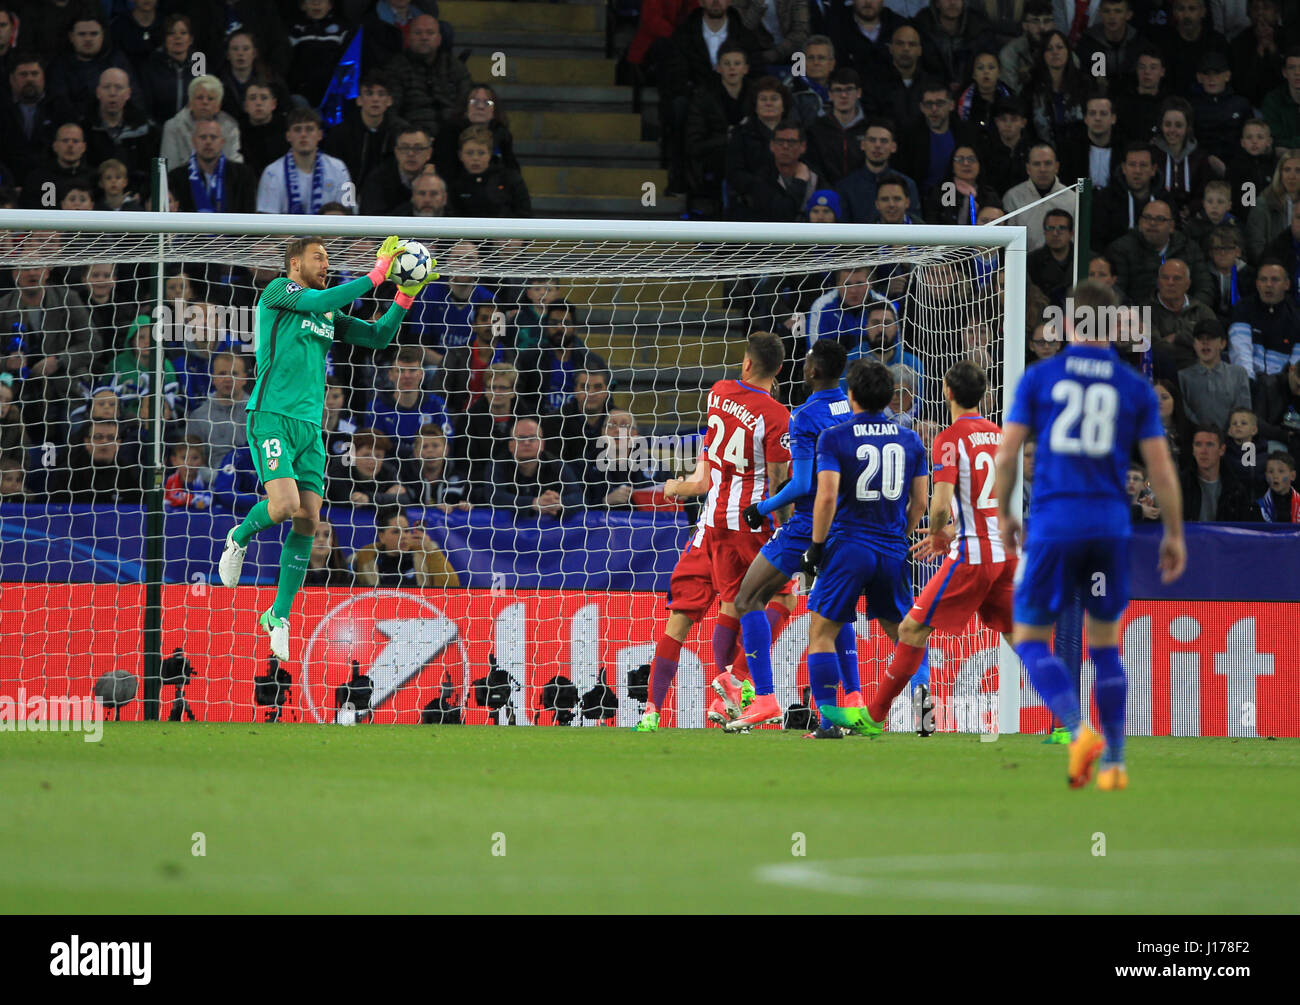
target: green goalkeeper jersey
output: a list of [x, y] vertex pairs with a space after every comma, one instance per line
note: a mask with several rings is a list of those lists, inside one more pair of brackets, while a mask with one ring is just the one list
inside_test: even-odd
[[377, 322], [367, 322], [344, 314], [342, 308], [375, 289], [370, 279], [366, 276], [323, 290], [306, 289], [282, 276], [267, 284], [257, 302], [255, 338], [257, 377], [247, 411], [274, 413], [319, 425], [323, 419], [327, 356], [336, 337], [346, 343], [382, 350], [392, 342], [407, 312], [395, 303]]

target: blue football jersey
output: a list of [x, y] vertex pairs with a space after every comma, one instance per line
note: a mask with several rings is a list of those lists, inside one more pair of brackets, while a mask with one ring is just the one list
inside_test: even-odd
[[[848, 419], [853, 414], [847, 399], [839, 387], [827, 390], [814, 392], [794, 414], [790, 424], [792, 462], [803, 460], [813, 462], [815, 467], [818, 439], [823, 431]], [[791, 523], [797, 521], [810, 527], [816, 491], [816, 480], [814, 476], [811, 492], [795, 500]]]
[[882, 413], [857, 413], [848, 421], [822, 432], [817, 449], [817, 471], [839, 471], [841, 478], [839, 496], [828, 542], [832, 542], [843, 536], [865, 543], [888, 555], [905, 556], [907, 552], [906, 526], [912, 479], [928, 474], [925, 450], [917, 433], [890, 420]]
[[1034, 540], [1070, 540], [1094, 537], [1127, 537], [1130, 532], [1130, 502], [1125, 486], [1127, 468], [1136, 442], [1164, 436], [1156, 395], [1144, 378], [1124, 363], [1108, 345], [1071, 345], [1063, 353], [1028, 368], [1019, 383], [1006, 421], [1027, 426], [1036, 443], [1029, 524]]

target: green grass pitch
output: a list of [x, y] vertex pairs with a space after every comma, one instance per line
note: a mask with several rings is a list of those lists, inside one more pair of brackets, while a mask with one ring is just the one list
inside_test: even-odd
[[[107, 724], [102, 743], [86, 743], [80, 734], [0, 733], [0, 854], [9, 865], [0, 900], [4, 912], [717, 912], [1292, 912], [1300, 875], [1300, 745], [1293, 740], [1130, 739], [1131, 787], [1124, 793], [1067, 790], [1064, 751], [1032, 736], [1004, 736], [988, 744], [969, 734], [811, 742], [790, 731], [728, 737], [715, 730], [667, 730], [651, 735], [611, 729], [143, 724]], [[201, 832], [206, 855], [191, 854]]]

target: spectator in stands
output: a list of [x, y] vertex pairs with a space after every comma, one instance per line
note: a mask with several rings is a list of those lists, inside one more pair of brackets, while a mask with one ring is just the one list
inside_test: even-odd
[[[361, 81], [354, 108], [347, 110], [341, 123], [330, 129], [321, 147], [324, 152], [344, 162], [351, 178], [362, 184], [362, 213], [387, 211], [366, 209], [365, 187], [381, 165], [390, 165], [402, 125], [392, 111], [393, 101], [389, 79], [381, 72], [371, 71]], [[428, 143], [428, 135], [421, 132], [412, 135], [424, 138], [418, 141], [407, 136], [408, 145], [419, 142]], [[426, 154], [419, 162], [420, 167], [429, 161]], [[399, 163], [404, 159], [398, 154]]]
[[245, 89], [243, 115], [240, 122], [244, 162], [259, 180], [268, 165], [284, 156], [288, 149], [286, 116], [279, 109], [279, 104], [272, 87], [264, 81], [255, 78]]
[[1293, 206], [1300, 198], [1300, 152], [1293, 155], [1285, 155], [1281, 157], [1274, 172], [1272, 183], [1249, 214], [1245, 232], [1247, 258], [1257, 265], [1265, 253], [1265, 249], [1290, 226]]
[[435, 391], [446, 403], [450, 414], [464, 413], [476, 403], [484, 393], [488, 366], [505, 358], [503, 339], [505, 330], [504, 317], [496, 305], [489, 303], [478, 303], [473, 305], [470, 342], [464, 346], [456, 346], [448, 349], [435, 376]]
[[1300, 46], [1292, 45], [1286, 50], [1283, 65], [1284, 83], [1268, 93], [1264, 97], [1261, 108], [1262, 117], [1269, 123], [1278, 156], [1285, 156], [1294, 151], [1300, 151]]
[[1265, 461], [1268, 448], [1259, 430], [1257, 417], [1249, 407], [1234, 407], [1230, 413], [1225, 444], [1224, 466], [1244, 485], [1252, 499], [1267, 491]]
[[88, 164], [97, 165], [110, 158], [122, 161], [132, 175], [131, 184], [136, 187], [147, 181], [150, 160], [158, 154], [160, 139], [157, 129], [151, 120], [130, 101], [132, 90], [129, 76], [123, 69], [109, 68], [101, 74], [95, 91], [96, 107], [81, 124], [86, 139]]
[[772, 159], [763, 172], [754, 176], [751, 189], [735, 189], [731, 205], [732, 215], [754, 220], [773, 222], [794, 222], [805, 213], [812, 193], [820, 188], [820, 177], [802, 160], [807, 149], [803, 128], [796, 123], [788, 120], [779, 124], [774, 131], [770, 147]]
[[811, 307], [808, 318], [808, 349], [820, 338], [836, 338], [847, 347], [859, 343], [864, 337], [866, 326], [865, 305], [874, 295], [871, 287], [869, 270], [863, 267], [839, 269], [835, 273], [835, 287], [818, 297]]
[[1228, 52], [1227, 40], [1211, 26], [1205, 0], [1173, 0], [1170, 19], [1170, 29], [1163, 43], [1167, 72], [1167, 83], [1174, 94], [1187, 94], [1195, 82], [1195, 73], [1203, 57], [1208, 53], [1222, 54]]
[[398, 130], [392, 156], [386, 157], [366, 178], [361, 191], [361, 212], [365, 215], [391, 215], [401, 203], [410, 200], [414, 180], [430, 162], [433, 144], [425, 130], [417, 127], [407, 127]]
[[[1063, 175], [1070, 179], [1090, 177], [1095, 191], [1108, 186], [1119, 164], [1118, 139], [1112, 98], [1105, 94], [1093, 94], [1086, 99], [1083, 128], [1069, 131], [1060, 151]], [[1126, 4], [1128, 0], [1119, 0]]]
[[11, 503], [23, 503], [27, 501], [27, 497], [25, 489], [25, 472], [21, 454], [0, 455], [0, 502]]
[[122, 442], [117, 422], [94, 422], [86, 425], [82, 441], [68, 452], [66, 465], [56, 475], [51, 501], [59, 502], [136, 504], [142, 500], [142, 475], [137, 444]]
[[[186, 434], [195, 436], [208, 447], [208, 455], [215, 458], [223, 457], [233, 449], [246, 444], [247, 366], [243, 356], [232, 352], [222, 352], [212, 356], [212, 392], [209, 398], [190, 415], [186, 424]], [[207, 481], [212, 482], [210, 472]]]
[[1293, 280], [1282, 263], [1275, 259], [1265, 258], [1259, 264], [1255, 279], [1256, 294], [1240, 301], [1233, 310], [1229, 333], [1230, 361], [1246, 370], [1254, 385], [1264, 377], [1278, 372], [1290, 363], [1300, 362], [1300, 309], [1291, 293]]
[[[1227, 162], [1227, 180], [1232, 193], [1234, 214], [1244, 222], [1253, 212], [1253, 204], [1257, 203], [1272, 183], [1276, 164], [1270, 127], [1263, 119], [1253, 118], [1242, 124], [1239, 147]], [[1246, 205], [1247, 198], [1252, 205]]]
[[[98, 337], [98, 344], [102, 346], [118, 345], [134, 317], [135, 305], [126, 303], [116, 297], [117, 288], [116, 267], [114, 263], [105, 261], [86, 266], [80, 273], [82, 284], [77, 290], [89, 312], [89, 324]], [[91, 372], [103, 372], [105, 360], [92, 361]]]
[[813, 193], [808, 210], [808, 221], [815, 223], [832, 223], [839, 222], [842, 212], [838, 194], [832, 189], [823, 189]]
[[809, 146], [808, 161], [827, 187], [835, 185], [863, 165], [862, 139], [868, 125], [862, 110], [862, 79], [856, 71], [847, 67], [835, 70], [830, 79], [831, 112], [815, 120], [806, 130], [806, 140]]
[[[830, 112], [829, 78], [836, 68], [835, 47], [831, 39], [824, 35], [814, 35], [809, 38], [804, 50], [804, 76], [793, 76], [789, 85], [794, 108], [789, 112], [807, 128], [819, 117]], [[881, 50], [884, 55], [884, 66], [888, 65], [887, 47], [882, 45]], [[866, 0], [884, 10], [882, 0]]]
[[360, 508], [382, 507], [389, 505], [410, 505], [411, 493], [400, 482], [399, 466], [389, 458], [393, 445], [389, 437], [370, 429], [364, 429], [353, 435], [351, 456], [330, 458], [327, 467], [326, 499], [331, 503], [348, 504]]
[[1251, 25], [1231, 40], [1228, 51], [1230, 65], [1233, 69], [1233, 83], [1236, 91], [1257, 107], [1261, 105], [1266, 93], [1282, 75], [1281, 51], [1284, 32], [1282, 28], [1279, 0], [1249, 0], [1247, 9]]
[[1054, 332], [1049, 333], [1047, 326], [1042, 323], [1038, 323], [1033, 328], [1027, 341], [1026, 365], [1031, 365], [1042, 360], [1050, 358], [1058, 353], [1063, 347], [1063, 342], [1059, 334]]
[[543, 430], [546, 440], [565, 463], [577, 465], [593, 454], [611, 412], [610, 373], [598, 365], [593, 357], [589, 367], [577, 371], [574, 376], [574, 389], [572, 397], [559, 411], [543, 418]]
[[1222, 462], [1225, 451], [1223, 431], [1215, 427], [1199, 426], [1194, 431], [1192, 442], [1193, 464], [1184, 470], [1181, 478], [1184, 520], [1190, 522], [1253, 522], [1260, 520], [1259, 509], [1252, 500], [1246, 487], [1232, 475]]
[[196, 436], [186, 436], [182, 441], [173, 445], [168, 454], [169, 471], [164, 483], [164, 501], [169, 508], [206, 511], [210, 509], [213, 501], [213, 495], [204, 476], [209, 471], [204, 444]]
[[[57, 130], [63, 123], [79, 120], [79, 113], [48, 93], [46, 88], [45, 59], [37, 53], [12, 53], [8, 73], [10, 97], [0, 108], [0, 134], [16, 139], [6, 150], [6, 158], [16, 178], [25, 178], [38, 168], [55, 140]], [[30, 195], [24, 191], [25, 198], [30, 199]]]
[[1180, 465], [1180, 458], [1186, 457], [1190, 450], [1190, 427], [1185, 415], [1175, 382], [1171, 380], [1157, 378], [1153, 384], [1158, 403], [1159, 413], [1171, 455], [1175, 465]]
[[634, 508], [633, 492], [654, 489], [660, 480], [656, 459], [648, 455], [640, 438], [636, 419], [628, 412], [616, 408], [608, 414], [602, 433], [592, 451], [583, 461], [584, 501], [588, 507], [612, 510], [630, 510]]
[[193, 148], [193, 132], [199, 122], [214, 120], [218, 123], [225, 142], [224, 151], [228, 160], [242, 162], [240, 131], [236, 120], [221, 110], [223, 88], [216, 76], [207, 75], [194, 78], [188, 86], [188, 105], [164, 124], [162, 134], [161, 155], [167, 162], [168, 169], [173, 170], [186, 162]]
[[1039, 60], [1044, 36], [1054, 25], [1050, 0], [1026, 0], [1020, 22], [1021, 34], [1005, 44], [999, 53], [1000, 79], [1015, 92], [1019, 92], [1027, 82], [1035, 64]]
[[976, 225], [980, 208], [1001, 203], [1000, 195], [986, 184], [982, 177], [980, 159], [975, 145], [960, 144], [953, 149], [942, 182], [926, 196], [923, 204], [925, 217], [930, 223], [949, 225]]
[[15, 403], [16, 395], [10, 374], [0, 374], [0, 456], [7, 454], [14, 449], [26, 446], [26, 436], [19, 408]]
[[1143, 208], [1138, 227], [1113, 243], [1106, 253], [1115, 264], [1119, 284], [1134, 301], [1140, 303], [1153, 300], [1159, 263], [1178, 257], [1187, 264], [1191, 278], [1190, 296], [1206, 304], [1211, 296], [1212, 279], [1203, 254], [1184, 234], [1174, 230], [1174, 211], [1166, 200], [1149, 201]]
[[516, 387], [521, 399], [521, 410], [526, 414], [543, 415], [561, 411], [574, 395], [575, 376], [578, 371], [604, 368], [604, 361], [588, 349], [579, 334], [575, 308], [567, 302], [557, 301], [546, 308], [541, 342], [537, 350], [520, 350], [516, 361], [520, 379]]
[[882, 77], [873, 78], [881, 81], [873, 110], [890, 118], [897, 124], [911, 124], [924, 110], [922, 106], [924, 78], [921, 67], [922, 43], [920, 33], [909, 21], [894, 28], [888, 35], [890, 63]]
[[1157, 177], [1181, 218], [1186, 219], [1191, 213], [1210, 178], [1225, 171], [1224, 165], [1199, 148], [1192, 126], [1191, 106], [1184, 97], [1170, 97], [1162, 107], [1159, 132], [1153, 143], [1158, 152], [1156, 168]]
[[1180, 370], [1178, 374], [1178, 381], [1187, 417], [1193, 424], [1228, 429], [1230, 414], [1237, 408], [1250, 409], [1251, 395], [1248, 377], [1243, 369], [1222, 359], [1228, 343], [1223, 327], [1217, 320], [1205, 320], [1197, 323], [1194, 332], [1194, 349], [1197, 362]]
[[1054, 148], [1049, 143], [1037, 143], [1030, 148], [1027, 168], [1028, 174], [1027, 180], [1009, 189], [1003, 196], [1002, 205], [1007, 214], [1011, 214], [1053, 193], [1062, 193], [1052, 199], [1014, 217], [1015, 220], [1026, 227], [1028, 247], [1031, 252], [1044, 245], [1043, 223], [1048, 212], [1053, 209], [1062, 209], [1074, 217], [1077, 199], [1075, 191], [1068, 191], [1058, 178], [1059, 162]]
[[168, 190], [175, 195], [182, 212], [249, 213], [254, 212], [257, 181], [246, 165], [227, 157], [225, 150], [225, 134], [215, 118], [196, 122], [191, 139], [192, 151], [187, 160], [168, 172]]
[[890, 224], [910, 224], [923, 222], [918, 212], [909, 208], [910, 198], [904, 176], [892, 174], [884, 175], [877, 183], [874, 218], [871, 222]]
[[251, 31], [243, 28], [231, 33], [225, 42], [226, 61], [217, 76], [223, 87], [222, 110], [237, 121], [244, 113], [244, 105], [248, 86], [256, 81], [271, 85], [279, 105], [287, 105], [290, 99], [287, 87], [262, 58], [256, 37]]
[[459, 242], [451, 248], [440, 266], [444, 280], [429, 285], [408, 316], [407, 327], [414, 332], [425, 351], [425, 366], [437, 365], [450, 347], [468, 345], [471, 338], [471, 318], [474, 303], [493, 303], [492, 293], [476, 281], [479, 270], [479, 258], [477, 248], [471, 242]]
[[1135, 74], [1139, 48], [1145, 43], [1137, 30], [1132, 26], [1133, 8], [1131, 0], [1103, 0], [1097, 5], [1096, 20], [1079, 37], [1076, 53], [1080, 66], [1089, 69], [1097, 65], [1096, 57], [1099, 52], [1103, 56], [1096, 76], [1111, 82], [1131, 79]]
[[[133, 78], [133, 67], [124, 54], [114, 51], [104, 22], [98, 13], [84, 8], [76, 15], [67, 33], [69, 48], [65, 53], [54, 60], [50, 67], [50, 83], [55, 96], [71, 108], [82, 109], [91, 103], [102, 73], [109, 69], [117, 69]], [[135, 103], [143, 107], [138, 98]]]
[[1215, 51], [1204, 54], [1197, 66], [1197, 88], [1192, 90], [1190, 122], [1195, 122], [1195, 132], [1202, 150], [1209, 156], [1218, 159], [1222, 166], [1238, 152], [1243, 124], [1253, 118], [1254, 113], [1250, 101], [1233, 91], [1230, 82], [1233, 76], [1229, 62], [1222, 52]]
[[356, 202], [353, 180], [343, 162], [318, 150], [323, 135], [319, 113], [310, 108], [295, 108], [287, 117], [287, 138], [291, 151], [267, 166], [262, 173], [258, 189], [257, 212], [315, 215], [328, 202], [338, 202], [353, 210]]
[[1160, 50], [1148, 44], [1139, 50], [1134, 80], [1127, 86], [1122, 86], [1118, 95], [1116, 110], [1123, 134], [1129, 142], [1150, 143], [1158, 131], [1161, 105], [1168, 95], [1165, 58]]
[[725, 170], [726, 148], [730, 131], [738, 125], [753, 102], [752, 87], [747, 80], [749, 66], [744, 48], [734, 43], [727, 43], [718, 48], [715, 77], [697, 88], [689, 100], [685, 125], [687, 191], [694, 197], [716, 200], [721, 197], [721, 185]]
[[303, 99], [308, 107], [316, 108], [320, 105], [335, 68], [344, 52], [344, 45], [349, 33], [346, 19], [336, 16], [332, 0], [302, 0], [299, 6], [304, 16], [292, 23], [288, 30], [288, 39], [291, 52], [287, 81], [292, 94]]
[[514, 512], [516, 516], [545, 516], [559, 518], [582, 505], [583, 491], [581, 482], [561, 460], [548, 454], [536, 420], [531, 418], [520, 418], [514, 424], [508, 446], [509, 459], [492, 463], [485, 494], [488, 504], [497, 509]]
[[143, 207], [134, 193], [128, 192], [129, 178], [126, 166], [119, 160], [111, 158], [100, 163], [98, 171], [98, 187], [101, 194], [94, 206], [95, 210], [108, 211], [142, 211]]
[[102, 346], [89, 324], [89, 314], [77, 293], [65, 286], [50, 284], [50, 269], [38, 268], [17, 269], [14, 274], [15, 290], [0, 299], [0, 329], [7, 337], [7, 357], [0, 365], [0, 372], [7, 372], [21, 380], [18, 397], [24, 404], [24, 420], [33, 439], [41, 441], [56, 439], [45, 426], [61, 422], [67, 415], [67, 401], [74, 384], [89, 375]]
[[1117, 278], [1113, 264], [1107, 256], [1095, 251], [1091, 256], [1089, 261], [1088, 278], [1093, 281], [1098, 282], [1116, 291], [1118, 302], [1123, 303], [1128, 299], [1118, 287]]
[[378, 4], [362, 19], [363, 46], [362, 61], [368, 72], [375, 67], [382, 66], [402, 51], [406, 32], [415, 18], [425, 14], [438, 18], [439, 12], [437, 0], [388, 0]]
[[432, 165], [426, 165], [412, 181], [410, 198], [393, 209], [392, 215], [399, 216], [426, 217], [445, 217], [448, 198], [446, 182], [436, 174]]
[[1033, 129], [1039, 140], [1058, 148], [1084, 121], [1084, 105], [1088, 92], [1089, 76], [1080, 71], [1070, 50], [1067, 36], [1055, 28], [1044, 35], [1042, 50], [1022, 93], [1029, 107]]
[[938, 81], [927, 81], [921, 84], [921, 113], [904, 131], [901, 144], [907, 156], [900, 158], [900, 166], [908, 176], [915, 180], [923, 198], [939, 185], [949, 165], [952, 152], [959, 145], [971, 146], [975, 143], [976, 131], [957, 117], [947, 87]]
[[478, 486], [486, 481], [492, 462], [508, 458], [507, 445], [516, 417], [516, 387], [518, 375], [514, 365], [503, 362], [490, 364], [485, 379], [485, 395], [459, 418], [461, 424], [455, 443], [456, 456], [465, 462], [468, 467], [471, 484]]
[[995, 37], [991, 23], [980, 8], [963, 0], [934, 0], [914, 16], [913, 22], [921, 34], [924, 45], [923, 64], [926, 72], [937, 78], [949, 81], [955, 85], [970, 78], [973, 61], [978, 52], [995, 49]]
[[359, 429], [359, 425], [348, 405], [348, 396], [345, 386], [337, 382], [336, 378], [329, 378], [326, 383], [325, 400], [322, 422], [327, 454], [331, 457], [339, 457], [347, 454], [350, 448], [352, 435]]
[[1044, 246], [1027, 255], [1027, 273], [1029, 280], [1043, 292], [1054, 305], [1062, 306], [1066, 289], [1074, 284], [1073, 267], [1074, 248], [1072, 239], [1073, 231], [1073, 218], [1063, 209], [1051, 209], [1044, 218]]
[[429, 136], [437, 135], [441, 125], [455, 116], [465, 105], [471, 85], [470, 75], [465, 65], [447, 48], [443, 48], [441, 31], [438, 20], [426, 14], [412, 19], [406, 29], [404, 50], [392, 58], [384, 69], [392, 81], [394, 102], [398, 116], [410, 124], [424, 128]]
[[22, 188], [24, 205], [30, 208], [50, 208], [56, 203], [66, 188], [74, 184], [85, 186], [90, 184], [90, 166], [85, 158], [86, 146], [83, 128], [75, 122], [66, 122], [58, 127], [52, 146], [53, 158], [27, 175]]
[[140, 69], [140, 80], [144, 103], [155, 122], [166, 122], [182, 110], [186, 103], [188, 95], [187, 89], [193, 79], [191, 61], [194, 45], [192, 20], [187, 14], [174, 13], [167, 16], [163, 24], [163, 48], [153, 51]]
[[127, 11], [120, 11], [112, 17], [111, 34], [114, 47], [129, 59], [133, 67], [137, 69], [144, 65], [150, 54], [161, 46], [163, 35], [163, 17], [158, 13], [159, 0], [133, 0]]
[[376, 392], [370, 401], [367, 422], [374, 432], [385, 435], [392, 443], [390, 448], [396, 458], [408, 458], [413, 455], [416, 435], [421, 427], [429, 423], [437, 424], [449, 437], [453, 432], [448, 416], [446, 402], [438, 395], [422, 390], [424, 378], [424, 354], [419, 346], [402, 346], [397, 352], [393, 365], [389, 368], [387, 384]]
[[984, 173], [988, 184], [999, 192], [1004, 192], [1027, 179], [1027, 162], [1033, 138], [1026, 131], [1027, 119], [1018, 99], [1003, 98], [995, 101], [991, 111], [992, 127], [983, 135], [977, 137]]
[[897, 310], [890, 302], [877, 300], [868, 304], [865, 312], [866, 326], [857, 344], [841, 337], [840, 342], [846, 346], [848, 362], [867, 356], [874, 357], [891, 368], [900, 365], [910, 368], [915, 376], [912, 393], [916, 394], [923, 378], [923, 368], [918, 356], [904, 349], [901, 337], [902, 329]]
[[1098, 193], [1094, 203], [1091, 239], [1093, 248], [1106, 248], [1138, 226], [1145, 205], [1155, 199], [1164, 199], [1163, 191], [1156, 182], [1156, 150], [1148, 141], [1130, 143], [1126, 146], [1116, 181]]
[[358, 586], [394, 588], [405, 587], [455, 589], [461, 586], [457, 574], [442, 552], [428, 536], [422, 524], [412, 527], [401, 511], [394, 507], [379, 509], [376, 515], [378, 532], [374, 543], [358, 551], [353, 558], [353, 568]]
[[218, 463], [211, 483], [214, 509], [229, 511], [242, 519], [262, 497], [261, 483], [253, 461], [251, 447], [244, 445], [228, 452]]
[[[1295, 457], [1281, 450], [1268, 454], [1265, 469], [1268, 491], [1257, 501], [1264, 521], [1269, 522], [1300, 524], [1300, 493], [1295, 488], [1297, 473]], [[4, 468], [3, 462], [0, 462], [0, 471]], [[0, 486], [0, 495], [4, 487]]]
[[1276, 448], [1281, 448], [1295, 456], [1300, 455], [1300, 365], [1290, 364], [1279, 373], [1264, 378], [1258, 382], [1256, 394], [1256, 408], [1261, 432], [1267, 441]]
[[523, 218], [532, 216], [531, 202], [527, 187], [520, 173], [516, 170], [492, 163], [492, 133], [485, 126], [472, 126], [462, 133], [459, 142], [459, 170], [448, 179], [449, 211], [451, 215], [471, 217], [500, 217]]
[[744, 25], [755, 37], [759, 45], [758, 65], [764, 64], [770, 67], [788, 66], [794, 54], [805, 50], [809, 37], [809, 21], [807, 4], [789, 0], [769, 4], [766, 0], [735, 0], [734, 4]]
[[1217, 226], [1234, 226], [1238, 221], [1231, 211], [1232, 205], [1231, 193], [1227, 183], [1220, 179], [1213, 179], [1206, 184], [1201, 197], [1199, 206], [1185, 223], [1184, 228], [1188, 236], [1208, 255], [1208, 239], [1211, 233]]
[[726, 182], [734, 202], [737, 192], [743, 193], [753, 190], [760, 175], [766, 175], [771, 169], [773, 162], [771, 144], [775, 129], [782, 122], [793, 107], [793, 100], [784, 86], [774, 77], [763, 77], [755, 82], [750, 92], [751, 105], [746, 116], [727, 138], [725, 161]]
[[1194, 346], [1194, 332], [1200, 326], [1215, 320], [1213, 312], [1207, 305], [1189, 298], [1192, 277], [1186, 262], [1179, 258], [1170, 257], [1158, 266], [1155, 295], [1146, 305], [1150, 310], [1153, 327], [1152, 338], [1153, 369], [1156, 376], [1176, 381], [1181, 370], [1195, 364], [1197, 357]]
[[655, 77], [655, 71], [665, 60], [673, 33], [697, 7], [699, 0], [642, 0], [637, 32], [628, 49], [627, 60], [641, 75]]
[[1242, 257], [1242, 240], [1240, 231], [1232, 224], [1223, 224], [1211, 231], [1206, 243], [1213, 284], [1210, 304], [1217, 317], [1226, 324], [1236, 304], [1253, 289], [1255, 273]]
[[1015, 97], [1010, 88], [999, 80], [999, 63], [997, 54], [990, 50], [977, 53], [973, 62], [971, 83], [958, 96], [956, 104], [958, 116], [963, 120], [976, 126], [983, 135], [993, 126], [993, 108], [997, 101]]
[[406, 466], [407, 473], [404, 479], [408, 487], [411, 505], [433, 506], [446, 514], [455, 509], [467, 511], [473, 508], [470, 499], [472, 485], [467, 476], [468, 472], [464, 464], [450, 456], [449, 443], [444, 431], [435, 424], [428, 424], [419, 430], [415, 455]]
[[356, 579], [348, 566], [348, 562], [335, 530], [330, 522], [322, 517], [317, 522], [303, 585], [317, 587], [352, 587]]
[[841, 179], [836, 188], [841, 200], [843, 222], [856, 223], [875, 222], [877, 215], [875, 204], [878, 186], [883, 176], [892, 175], [905, 183], [908, 206], [915, 211], [920, 209], [920, 197], [914, 181], [894, 170], [891, 165], [891, 160], [898, 150], [892, 123], [887, 120], [878, 119], [867, 122], [860, 143], [864, 161], [863, 166]]
[[64, 186], [59, 202], [59, 208], [63, 210], [84, 211], [92, 210], [94, 205], [93, 186], [88, 182], [77, 181]]
[[266, 65], [283, 69], [290, 65], [291, 51], [288, 34], [278, 6], [288, 17], [297, 17], [289, 11], [298, 8], [298, 3], [267, 4], [261, 0], [214, 0], [214, 2], [187, 5], [192, 9], [193, 29], [198, 49], [213, 55], [223, 51], [227, 42], [238, 29], [247, 32], [256, 40], [257, 49]]
[[493, 141], [493, 162], [507, 168], [521, 170], [513, 148], [513, 140], [503, 103], [491, 86], [476, 83], [470, 90], [463, 111], [444, 123], [435, 139], [434, 162], [440, 175], [445, 177], [454, 172], [458, 164], [458, 143], [460, 135], [469, 127], [481, 125], [490, 129]]
[[87, 422], [110, 421], [117, 422], [124, 441], [139, 440], [139, 424], [128, 419], [119, 396], [110, 383], [95, 387], [86, 387], [81, 404], [73, 407], [69, 414], [69, 424], [71, 431], [68, 442], [76, 442], [82, 438], [82, 424]]

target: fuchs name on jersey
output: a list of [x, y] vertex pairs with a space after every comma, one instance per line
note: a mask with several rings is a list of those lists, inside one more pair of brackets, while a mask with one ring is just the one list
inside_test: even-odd
[[722, 413], [733, 416], [747, 428], [753, 431], [759, 419], [742, 404], [732, 399], [722, 397], [711, 392], [708, 397], [708, 410], [718, 409]]
[[1105, 380], [1110, 379], [1115, 371], [1111, 360], [1074, 356], [1066, 358], [1065, 366], [1066, 372], [1080, 376]]

